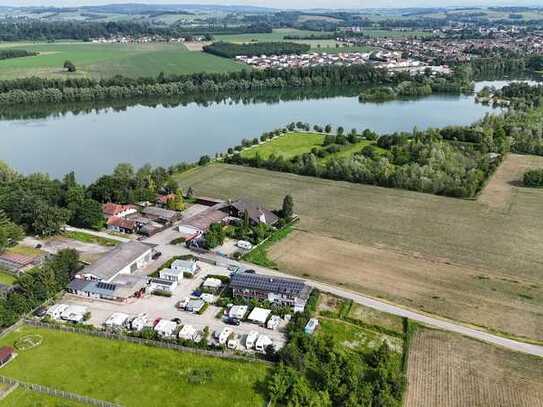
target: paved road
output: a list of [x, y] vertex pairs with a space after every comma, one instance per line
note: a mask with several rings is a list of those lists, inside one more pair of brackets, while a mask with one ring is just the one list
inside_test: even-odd
[[[306, 283], [319, 290], [352, 300], [356, 303], [381, 311], [402, 317], [408, 318], [412, 320], [434, 328], [456, 333], [496, 345], [515, 351], [533, 355], [543, 357], [543, 346], [531, 344], [506, 338], [501, 336], [492, 334], [480, 329], [472, 328], [463, 324], [403, 308], [384, 301], [379, 300], [348, 290], [317, 281], [305, 279]], [[205, 257], [229, 264], [238, 264], [244, 267], [253, 269], [260, 273], [285, 277], [291, 277], [293, 276], [273, 270], [247, 263], [237, 262], [214, 255], [209, 254], [201, 257]]]

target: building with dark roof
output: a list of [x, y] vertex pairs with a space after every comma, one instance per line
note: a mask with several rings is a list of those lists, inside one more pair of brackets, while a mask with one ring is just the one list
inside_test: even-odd
[[180, 213], [176, 211], [166, 209], [154, 206], [143, 208], [142, 212], [145, 217], [154, 221], [164, 224], [168, 224], [168, 225], [172, 224], [180, 218]]
[[230, 285], [234, 296], [242, 297], [247, 300], [255, 299], [260, 300], [266, 300], [279, 305], [293, 307], [295, 312], [302, 311], [305, 307], [307, 301], [311, 292], [311, 287], [305, 284], [303, 280], [287, 278], [283, 278], [265, 275], [246, 273], [237, 273], [232, 275]]
[[110, 282], [106, 282], [94, 280], [87, 280], [79, 278], [73, 279], [67, 287], [67, 291], [72, 294], [90, 298], [110, 300], [124, 302], [133, 297], [138, 297], [144, 294], [148, 278], [128, 275], [119, 275]]
[[254, 226], [261, 223], [271, 226], [275, 225], [279, 221], [279, 217], [269, 210], [258, 204], [245, 200], [237, 200], [227, 205], [226, 209], [231, 216], [242, 219], [246, 211], [250, 221]]

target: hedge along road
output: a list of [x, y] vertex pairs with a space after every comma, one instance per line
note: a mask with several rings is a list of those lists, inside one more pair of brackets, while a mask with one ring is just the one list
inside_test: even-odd
[[[330, 293], [353, 301], [364, 306], [412, 320], [434, 328], [456, 333], [479, 340], [506, 348], [511, 350], [536, 356], [543, 357], [543, 346], [523, 342], [492, 334], [483, 330], [472, 328], [457, 322], [440, 318], [409, 310], [392, 304], [341, 288], [316, 281], [304, 279], [307, 284], [321, 291]], [[248, 263], [238, 262], [231, 260], [227, 260], [217, 255], [207, 254], [198, 256], [215, 261], [219, 264], [236, 264], [265, 274], [283, 277], [292, 277], [287, 274], [263, 267]]]

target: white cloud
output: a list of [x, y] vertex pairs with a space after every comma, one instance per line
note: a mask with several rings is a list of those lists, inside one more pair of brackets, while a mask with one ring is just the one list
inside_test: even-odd
[[230, 1], [212, 0], [159, 0], [155, 1], [149, 0], [34, 0], [0, 0], [0, 4], [16, 6], [60, 6], [93, 5], [119, 3], [174, 4], [181, 4], [185, 3], [194, 4], [213, 4], [226, 5], [230, 4], [239, 5], [253, 5], [280, 8], [366, 8], [385, 7], [389, 8], [394, 7], [430, 7], [461, 6], [474, 5], [478, 6], [493, 5], [536, 5], [541, 2], [537, 0], [377, 0], [379, 1], [371, 0], [234, 0]]

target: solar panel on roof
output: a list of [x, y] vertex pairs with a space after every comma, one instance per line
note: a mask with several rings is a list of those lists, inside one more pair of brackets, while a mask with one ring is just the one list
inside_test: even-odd
[[96, 287], [101, 289], [113, 291], [115, 290], [116, 286], [115, 284], [103, 282], [98, 282], [96, 285]]

